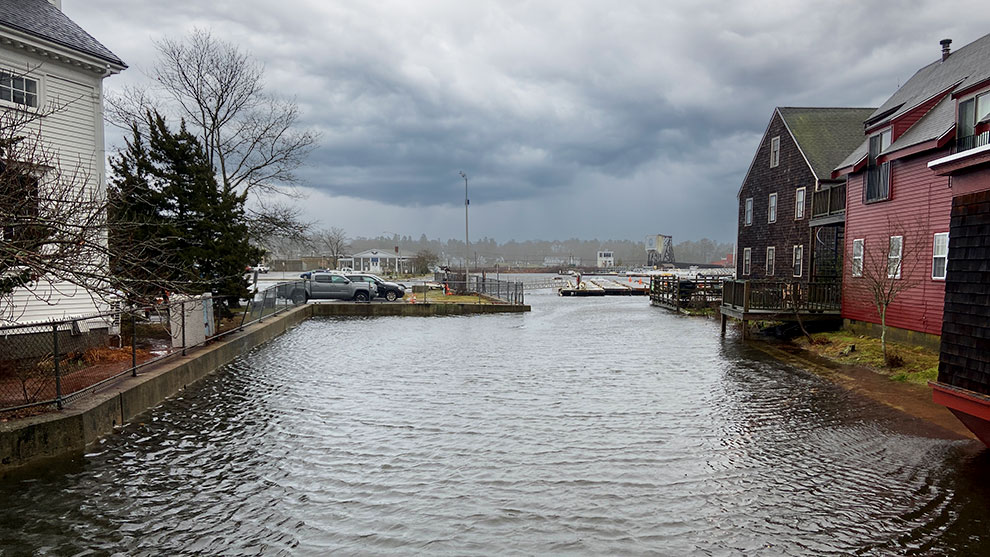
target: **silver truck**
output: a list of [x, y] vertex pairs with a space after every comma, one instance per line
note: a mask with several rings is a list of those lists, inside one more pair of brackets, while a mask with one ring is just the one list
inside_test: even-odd
[[350, 300], [366, 302], [377, 297], [378, 293], [376, 285], [352, 280], [340, 273], [326, 272], [312, 272], [308, 278], [292, 291], [291, 298], [295, 303], [302, 303], [312, 299], [331, 299]]

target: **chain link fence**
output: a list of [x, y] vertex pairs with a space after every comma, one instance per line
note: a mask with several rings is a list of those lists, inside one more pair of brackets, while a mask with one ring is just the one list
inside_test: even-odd
[[464, 273], [450, 272], [438, 272], [433, 275], [435, 283], [442, 285], [445, 291], [457, 295], [477, 295], [479, 300], [483, 299], [491, 303], [521, 305], [525, 304], [525, 288], [522, 282], [500, 280], [489, 278], [484, 275], [471, 275], [466, 282]]
[[299, 281], [279, 284], [258, 292], [248, 301], [206, 295], [195, 297], [173, 296], [169, 303], [145, 307], [132, 307], [97, 315], [33, 324], [0, 326], [0, 417], [20, 417], [57, 409], [85, 394], [97, 391], [124, 376], [137, 376], [144, 367], [211, 342], [301, 303], [292, 299], [291, 292], [303, 284]]

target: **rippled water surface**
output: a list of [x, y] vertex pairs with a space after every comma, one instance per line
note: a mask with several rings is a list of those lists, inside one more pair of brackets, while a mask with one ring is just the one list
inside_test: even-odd
[[414, 554], [661, 554], [665, 555], [976, 554], [990, 546], [990, 458], [967, 443], [918, 436], [910, 419], [852, 395], [813, 374], [768, 360], [732, 338], [720, 340], [715, 321], [673, 316], [640, 298], [565, 298], [532, 293], [533, 313], [439, 318], [315, 319], [259, 348], [91, 448], [84, 458], [0, 481], [0, 546], [5, 554]]

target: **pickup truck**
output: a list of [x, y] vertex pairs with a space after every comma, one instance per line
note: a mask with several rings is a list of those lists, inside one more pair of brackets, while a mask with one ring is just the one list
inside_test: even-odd
[[352, 300], [366, 302], [376, 297], [378, 293], [376, 285], [358, 281], [353, 281], [342, 274], [326, 272], [312, 272], [309, 279], [303, 281], [291, 292], [291, 299], [296, 303], [303, 303], [311, 299], [331, 299]]

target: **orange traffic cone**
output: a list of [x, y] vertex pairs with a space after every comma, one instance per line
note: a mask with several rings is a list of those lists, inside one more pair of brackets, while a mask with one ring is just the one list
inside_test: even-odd
[[414, 304], [416, 303], [416, 297], [413, 293], [409, 299], [409, 303]]

